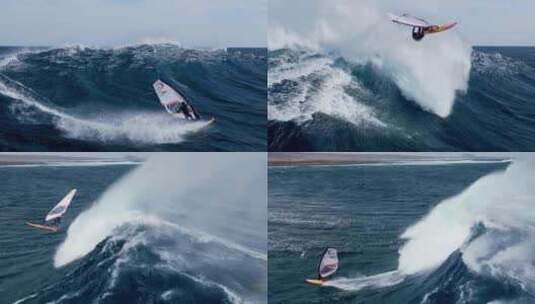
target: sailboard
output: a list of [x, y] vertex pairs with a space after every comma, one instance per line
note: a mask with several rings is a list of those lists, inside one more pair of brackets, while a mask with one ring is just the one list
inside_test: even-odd
[[315, 279], [306, 279], [305, 282], [314, 285], [322, 286], [326, 282], [328, 278], [335, 274], [339, 266], [339, 262], [337, 250], [334, 248], [327, 248], [324, 252], [318, 266], [318, 277]]
[[38, 224], [30, 222], [25, 223], [30, 226], [35, 228], [42, 229], [55, 232], [59, 230], [59, 223], [61, 219], [67, 211], [77, 191], [76, 189], [73, 189], [58, 203], [49, 211], [45, 217], [44, 224]]
[[181, 94], [170, 86], [162, 81], [158, 79], [153, 83], [153, 87], [159, 100], [161, 104], [169, 114], [181, 119], [192, 120], [200, 120], [201, 116], [200, 115], [183, 94]]

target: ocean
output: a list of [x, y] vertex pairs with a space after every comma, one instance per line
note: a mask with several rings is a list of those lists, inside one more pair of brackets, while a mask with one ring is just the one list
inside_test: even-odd
[[[533, 242], [534, 238], [533, 207], [533, 164], [485, 163], [419, 163], [398, 165], [386, 164], [369, 165], [269, 167], [269, 303], [275, 303], [494, 303], [533, 303]], [[325, 247], [338, 248], [340, 263], [339, 270], [324, 287], [307, 285], [303, 280], [317, 277], [317, 265]]]
[[[73, 164], [0, 167], [0, 230], [0, 303], [230, 303], [266, 303], [267, 283], [266, 188], [265, 157], [251, 154], [239, 158], [232, 154], [205, 155], [183, 153], [180, 157], [176, 155], [158, 155], [139, 165], [125, 165], [103, 164], [93, 165]], [[71, 189], [76, 187], [78, 191], [62, 223], [62, 229], [57, 233], [48, 233], [25, 225], [26, 221], [41, 223], [47, 212]], [[237, 174], [213, 175], [244, 159], [249, 161], [249, 169]], [[246, 188], [239, 192], [228, 193], [228, 189], [235, 189], [235, 182]], [[200, 158], [206, 167], [195, 164]], [[228, 221], [229, 216], [236, 218], [232, 223]]]
[[[172, 44], [146, 44], [103, 49], [78, 46], [42, 48], [0, 47], [0, 124], [0, 151], [266, 151], [266, 96], [267, 60], [266, 49], [244, 48], [231, 48], [224, 50], [185, 49]], [[159, 78], [184, 93], [206, 121], [192, 122], [180, 121], [165, 113], [152, 89], [152, 83]], [[207, 120], [213, 117], [217, 120], [209, 125]]]
[[[535, 147], [535, 102], [535, 47], [475, 47], [467, 49], [454, 39], [437, 40], [429, 39], [419, 44], [405, 42], [398, 50], [380, 50], [381, 54], [347, 56], [335, 51], [317, 51], [301, 48], [284, 48], [269, 51], [268, 108], [268, 150], [273, 151], [499, 151], [533, 151]], [[365, 45], [356, 44], [355, 49], [363, 48], [372, 53]]]

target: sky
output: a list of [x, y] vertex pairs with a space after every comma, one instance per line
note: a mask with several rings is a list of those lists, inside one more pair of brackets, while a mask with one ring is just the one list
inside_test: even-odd
[[[371, 3], [378, 8], [381, 14], [388, 12], [399, 13], [409, 13], [427, 19], [432, 22], [443, 23], [452, 20], [460, 22], [455, 30], [461, 37], [472, 45], [525, 46], [535, 46], [535, 19], [532, 15], [535, 11], [535, 1], [525, 0], [405, 0], [353, 0], [351, 9], [358, 7], [358, 3]], [[278, 22], [298, 28], [305, 23], [303, 19], [314, 14], [310, 11], [314, 10], [314, 3], [322, 2], [333, 3], [340, 0], [293, 0], [290, 6], [287, 0], [269, 0], [269, 18], [270, 27]], [[369, 5], [362, 5], [364, 11], [369, 9]], [[361, 16], [362, 12], [355, 12], [356, 16]]]
[[23, 46], [52, 46], [77, 45], [111, 47], [150, 42], [169, 42], [178, 43], [186, 47], [203, 47], [212, 48], [256, 46], [266, 46], [267, 16], [267, 0], [2, 0], [0, 6], [0, 45]]

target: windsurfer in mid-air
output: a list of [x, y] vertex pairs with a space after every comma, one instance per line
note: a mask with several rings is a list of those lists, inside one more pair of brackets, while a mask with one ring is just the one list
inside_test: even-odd
[[424, 29], [425, 28], [419, 27], [414, 27], [413, 29], [412, 36], [414, 40], [419, 41], [425, 36]]
[[431, 24], [425, 20], [420, 18], [414, 17], [408, 14], [404, 14], [400, 16], [392, 14], [389, 14], [391, 21], [398, 24], [412, 27], [412, 38], [416, 41], [421, 41], [427, 34], [431, 34], [443, 32], [448, 30], [456, 26], [458, 22], [450, 22], [440, 25], [435, 25]]
[[426, 34], [435, 33], [436, 33], [442, 30], [441, 29], [440, 26], [432, 25], [434, 26], [422, 27], [413, 27], [413, 29], [412, 36], [415, 41], [419, 41], [423, 39], [424, 38]]

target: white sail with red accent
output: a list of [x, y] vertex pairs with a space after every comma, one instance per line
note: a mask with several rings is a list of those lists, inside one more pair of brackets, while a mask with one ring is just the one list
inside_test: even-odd
[[319, 266], [318, 268], [318, 272], [319, 278], [324, 279], [325, 279], [330, 276], [331, 276], [337, 271], [339, 263], [338, 255], [337, 254], [337, 250], [334, 248], [327, 248], [324, 253]]
[[153, 83], [153, 87], [157, 95], [160, 102], [167, 112], [182, 119], [195, 120], [201, 119], [198, 113], [191, 105], [184, 96], [162, 81], [158, 80]]
[[75, 195], [77, 190], [73, 189], [46, 215], [45, 221], [47, 222], [55, 219], [60, 218], [66, 213]]

